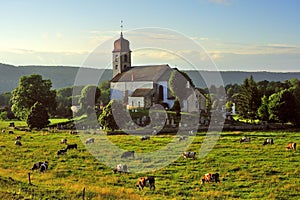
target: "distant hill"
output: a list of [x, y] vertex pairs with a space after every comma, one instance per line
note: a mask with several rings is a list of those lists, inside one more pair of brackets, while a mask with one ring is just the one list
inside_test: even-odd
[[[4, 64], [0, 64], [0, 93], [9, 92], [13, 90], [18, 84], [19, 80], [21, 76], [27, 76], [33, 74], [38, 74], [42, 75], [44, 79], [50, 79], [55, 89], [66, 87], [74, 85], [74, 83], [79, 67], [65, 66], [16, 66]], [[300, 72], [294, 73], [286, 73], [264, 72], [254, 72], [232, 71], [222, 71], [220, 73], [224, 81], [224, 85], [237, 83], [238, 84], [242, 83], [245, 78], [251, 75], [253, 76], [255, 81], [260, 81], [264, 80], [273, 81], [282, 81], [289, 80], [292, 78], [298, 78], [300, 81]], [[185, 71], [192, 79], [195, 85], [200, 88], [207, 87], [204, 81], [203, 82], [203, 77], [209, 78], [213, 78], [215, 74], [220, 72], [208, 71]], [[100, 70], [104, 71], [102, 75], [101, 80], [110, 80], [112, 76], [112, 71], [107, 69], [95, 69], [89, 68], [88, 71], [97, 74]]]

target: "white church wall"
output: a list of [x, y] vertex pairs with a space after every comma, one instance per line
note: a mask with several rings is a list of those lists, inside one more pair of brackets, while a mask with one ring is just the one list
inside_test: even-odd
[[145, 106], [144, 97], [128, 97], [128, 104], [127, 108], [129, 109], [138, 108], [144, 108]]

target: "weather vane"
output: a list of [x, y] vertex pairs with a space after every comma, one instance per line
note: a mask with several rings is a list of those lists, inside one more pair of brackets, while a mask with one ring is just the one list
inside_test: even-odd
[[120, 24], [121, 32], [122, 34], [123, 30], [123, 20], [121, 20], [121, 26]]

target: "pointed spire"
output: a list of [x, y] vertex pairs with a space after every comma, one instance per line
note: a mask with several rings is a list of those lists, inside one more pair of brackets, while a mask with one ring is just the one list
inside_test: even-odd
[[123, 32], [122, 34], [123, 30], [123, 20], [121, 20], [120, 31], [121, 29], [121, 37], [123, 37]]

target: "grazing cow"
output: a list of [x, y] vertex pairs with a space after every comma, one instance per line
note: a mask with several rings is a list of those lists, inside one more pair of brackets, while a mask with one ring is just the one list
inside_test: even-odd
[[67, 143], [67, 139], [65, 138], [61, 139], [61, 143], [60, 141], [61, 144], [66, 144]]
[[[43, 169], [44, 168], [45, 168], [46, 165], [46, 170], [48, 167], [48, 161], [43, 161], [45, 162], [40, 162], [34, 163], [33, 167], [31, 169], [32, 171], [40, 169], [41, 172], [41, 170], [42, 165], [44, 165]], [[45, 169], [42, 170], [43, 171], [45, 171]]]
[[5, 133], [5, 129], [1, 129], [3, 130], [0, 132]]
[[150, 136], [142, 136], [141, 140], [143, 141], [144, 140], [150, 140]]
[[89, 144], [94, 143], [95, 139], [93, 138], [89, 138], [87, 139], [86, 140], [86, 144]]
[[64, 155], [66, 154], [67, 150], [68, 149], [61, 149], [63, 150], [58, 150], [57, 152], [57, 156]]
[[71, 144], [67, 145], [67, 149], [66, 147], [67, 150], [72, 149], [77, 149], [77, 144]]
[[15, 143], [15, 145], [19, 146], [23, 146], [22, 145], [20, 140], [16, 140]]
[[290, 142], [286, 148], [286, 150], [290, 150], [291, 149], [296, 150], [296, 143], [292, 142]]
[[113, 169], [114, 173], [121, 172], [128, 173], [128, 169], [126, 164], [118, 164], [114, 170]]
[[136, 152], [132, 151], [126, 151], [128, 152], [124, 152], [121, 156], [121, 158], [126, 158], [130, 157], [134, 158], [134, 153]]
[[40, 169], [41, 165], [45, 162], [36, 162], [38, 163], [34, 163], [33, 167], [31, 169], [32, 171]]
[[207, 173], [207, 175], [206, 173], [202, 179], [202, 184], [204, 184], [206, 182], [217, 182], [215, 183], [220, 182], [219, 175], [218, 173], [213, 174], [209, 173]]
[[44, 173], [48, 168], [48, 162], [46, 161], [42, 163], [40, 167], [40, 173]]
[[21, 140], [21, 136], [16, 136], [16, 140]]
[[263, 145], [272, 144], [270, 145], [274, 144], [273, 139], [271, 138], [267, 138], [269, 139], [265, 139]]
[[190, 158], [196, 159], [196, 152], [183, 152], [183, 154], [182, 154], [185, 159]]
[[14, 132], [13, 131], [9, 131], [9, 134], [14, 134]]
[[74, 130], [70, 131], [71, 136], [72, 135], [75, 135], [79, 133], [76, 131], [72, 131]]
[[187, 139], [189, 137], [185, 136], [180, 136], [178, 142], [179, 140], [179, 142]]
[[151, 189], [155, 190], [155, 178], [152, 176], [148, 177], [143, 177], [139, 178], [139, 179], [137, 183], [137, 188], [138, 186], [139, 190], [143, 190], [143, 189], [145, 186], [150, 188], [151, 191]]
[[250, 138], [245, 136], [244, 137], [240, 139], [240, 143], [246, 142], [250, 142]]

